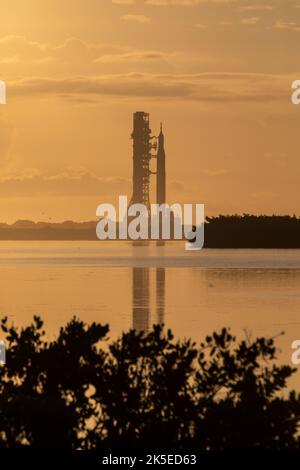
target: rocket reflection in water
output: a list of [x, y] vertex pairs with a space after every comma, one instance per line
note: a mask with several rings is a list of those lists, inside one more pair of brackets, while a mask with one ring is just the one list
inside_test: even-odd
[[151, 317], [151, 307], [150, 298], [151, 294], [150, 289], [150, 276], [153, 272], [152, 268], [142, 267], [133, 267], [132, 272], [132, 328], [139, 332], [143, 331], [147, 332], [155, 324], [163, 324], [165, 315], [165, 268], [155, 268], [156, 284], [156, 296], [155, 300], [156, 304], [156, 313], [155, 317]]

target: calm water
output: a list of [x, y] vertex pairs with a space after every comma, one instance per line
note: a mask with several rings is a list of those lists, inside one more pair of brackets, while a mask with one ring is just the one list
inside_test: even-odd
[[[179, 336], [192, 336], [196, 341], [216, 329], [227, 326], [240, 338], [246, 334], [276, 336], [284, 330], [285, 334], [277, 339], [281, 350], [281, 361], [290, 362], [292, 340], [300, 339], [300, 250], [206, 250], [190, 253], [185, 251], [183, 242], [173, 242], [161, 247], [151, 243], [147, 246], [134, 246], [126, 242], [0, 242], [0, 265], [1, 273], [0, 298], [0, 315], [7, 315], [17, 324], [27, 324], [34, 314], [39, 314], [44, 318], [48, 335], [54, 336], [59, 327], [75, 315], [87, 321], [95, 321], [111, 324], [111, 338], [133, 326], [138, 329], [148, 328], [154, 323], [163, 322]], [[300, 388], [300, 372], [293, 382]]]

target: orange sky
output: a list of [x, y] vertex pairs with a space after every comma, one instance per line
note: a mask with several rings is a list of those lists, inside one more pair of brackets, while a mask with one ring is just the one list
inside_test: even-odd
[[96, 206], [103, 202], [115, 202], [118, 194], [130, 194], [132, 166], [131, 144], [132, 113], [137, 110], [150, 111], [152, 130], [157, 133], [160, 121], [164, 122], [167, 158], [168, 201], [205, 203], [207, 214], [242, 212], [261, 213], [300, 213], [299, 182], [300, 175], [299, 150], [300, 106], [292, 106], [290, 98], [292, 81], [300, 78], [300, 69], [298, 45], [300, 38], [300, 0], [87, 0], [3, 0], [1, 6], [0, 79], [7, 81], [7, 104], [0, 107], [0, 220], [10, 222], [17, 219], [52, 220], [80, 220], [95, 219]]

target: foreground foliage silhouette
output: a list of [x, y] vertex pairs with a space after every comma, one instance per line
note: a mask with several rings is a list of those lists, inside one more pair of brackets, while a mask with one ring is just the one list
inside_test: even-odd
[[56, 340], [48, 342], [44, 339], [43, 322], [35, 316], [32, 324], [20, 330], [8, 325], [7, 319], [2, 320], [1, 327], [6, 339], [7, 351], [7, 364], [0, 368], [0, 444], [2, 448], [18, 448], [26, 446], [36, 449], [92, 449], [105, 447], [114, 448], [191, 448], [218, 450], [231, 449], [289, 449], [300, 448], [297, 432], [300, 416], [300, 397], [294, 392], [281, 394], [294, 370], [288, 366], [276, 365], [276, 350], [272, 339], [259, 339], [239, 342], [225, 329], [208, 337], [198, 346], [190, 340], [175, 341], [171, 332], [157, 325], [147, 334], [130, 331], [114, 342], [108, 342], [108, 327], [93, 323], [88, 325], [74, 318], [66, 327], [62, 328]]

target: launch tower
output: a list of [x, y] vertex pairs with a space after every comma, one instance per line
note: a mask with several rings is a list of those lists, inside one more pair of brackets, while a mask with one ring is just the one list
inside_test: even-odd
[[[150, 210], [150, 174], [157, 174], [156, 196], [158, 205], [166, 202], [166, 184], [165, 161], [164, 136], [161, 125], [160, 133], [158, 137], [152, 136], [149, 121], [149, 114], [140, 111], [133, 114], [133, 130], [132, 134], [133, 144], [133, 191], [131, 200], [131, 204], [139, 203], [144, 205]], [[151, 171], [150, 166], [151, 158], [157, 158], [157, 172]], [[152, 151], [157, 149], [157, 154], [153, 155]]]

